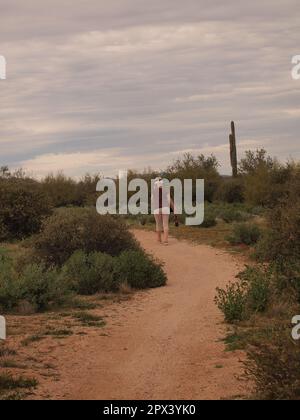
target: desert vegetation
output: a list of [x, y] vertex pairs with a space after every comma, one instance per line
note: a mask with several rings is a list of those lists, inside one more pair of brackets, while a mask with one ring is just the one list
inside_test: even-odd
[[[225, 320], [232, 325], [233, 333], [225, 340], [235, 348], [246, 349], [245, 375], [255, 386], [255, 397], [263, 399], [291, 399], [300, 397], [299, 344], [291, 339], [291, 319], [300, 309], [300, 166], [294, 162], [281, 163], [268, 155], [265, 150], [247, 151], [245, 156], [234, 169], [234, 177], [221, 176], [217, 159], [213, 156], [195, 156], [187, 154], [172, 163], [162, 174], [168, 179], [205, 179], [205, 221], [200, 227], [188, 227], [184, 225], [185, 215], [179, 217], [181, 223], [179, 228], [172, 227], [173, 236], [224, 248], [232, 252], [245, 254], [248, 260], [245, 270], [225, 288], [217, 290], [216, 303], [224, 315]], [[123, 290], [155, 288], [165, 285], [167, 280], [161, 263], [155, 260], [142, 249], [131, 232], [131, 226], [153, 230], [153, 219], [151, 215], [125, 216], [101, 216], [96, 213], [95, 206], [97, 197], [96, 188], [100, 175], [86, 175], [78, 182], [60, 173], [38, 181], [26, 175], [22, 170], [12, 172], [4, 166], [0, 172], [0, 310], [3, 315], [45, 314], [50, 311], [64, 311], [68, 319], [81, 325], [102, 327], [105, 323], [101, 317], [90, 312], [97, 303], [85, 300], [100, 295], [114, 296]], [[1, 345], [0, 350], [5, 357], [0, 378], [0, 398], [18, 397], [23, 389], [37, 386], [36, 379], [13, 376], [8, 368], [15, 362], [4, 353], [11, 350]], [[50, 335], [54, 337], [68, 337], [73, 332], [62, 323], [59, 328], [51, 327], [48, 332], [34, 333], [22, 341], [27, 346]], [[142, 173], [133, 170], [129, 171], [129, 178], [141, 177], [149, 183], [158, 173], [148, 168]], [[71, 306], [76, 312], [67, 313]]]
[[[235, 325], [236, 340], [247, 352], [248, 359], [245, 363], [245, 375], [255, 384], [255, 397], [262, 399], [300, 399], [299, 343], [291, 338], [291, 319], [300, 311], [300, 267], [299, 263], [300, 229], [300, 169], [299, 165], [292, 163], [283, 166], [260, 153], [256, 155], [248, 153], [247, 161], [242, 162], [242, 170], [246, 175], [249, 182], [246, 186], [246, 196], [248, 200], [265, 206], [265, 227], [252, 243], [252, 256], [254, 261], [226, 289], [217, 291], [216, 303], [224, 314], [226, 321]], [[246, 331], [247, 340], [243, 339]]]
[[[116, 293], [123, 290], [152, 288], [165, 285], [167, 280], [161, 263], [155, 260], [140, 247], [124, 221], [108, 216], [99, 216], [94, 206], [90, 206], [96, 199], [96, 184], [98, 177], [85, 176], [79, 183], [60, 174], [55, 177], [51, 175], [40, 182], [28, 177], [21, 171], [12, 173], [6, 168], [2, 168], [0, 179], [0, 233], [1, 237], [0, 258], [0, 314], [7, 315], [22, 316], [28, 314], [42, 313], [73, 307], [81, 310], [73, 315], [74, 319], [88, 326], [102, 326], [102, 321], [95, 315], [86, 312], [86, 307], [77, 297]], [[12, 398], [26, 388], [34, 388], [37, 382], [32, 378], [15, 377], [5, 369], [0, 375], [0, 397]], [[22, 344], [27, 346], [48, 335], [49, 331], [44, 331], [42, 335], [35, 334], [24, 339]], [[50, 332], [57, 337], [67, 336], [72, 333], [62, 326], [60, 330]], [[5, 357], [1, 367], [9, 369], [13, 363]], [[5, 343], [0, 349], [5, 356]], [[87, 305], [88, 310], [94, 307]]]

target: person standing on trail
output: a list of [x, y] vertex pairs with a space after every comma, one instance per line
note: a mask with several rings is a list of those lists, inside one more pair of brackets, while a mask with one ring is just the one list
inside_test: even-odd
[[[152, 198], [152, 207], [154, 211], [154, 215], [156, 223], [157, 239], [159, 243], [162, 243], [167, 246], [169, 242], [169, 229], [170, 209], [172, 209], [175, 214], [174, 202], [171, 197], [170, 192], [165, 188], [164, 183], [162, 178], [159, 177], [154, 180], [154, 186]], [[178, 225], [177, 215], [175, 217], [176, 225]], [[162, 235], [163, 237], [163, 243], [162, 240]]]

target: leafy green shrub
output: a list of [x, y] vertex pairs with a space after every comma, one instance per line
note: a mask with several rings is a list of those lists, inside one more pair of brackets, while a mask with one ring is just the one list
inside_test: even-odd
[[16, 273], [14, 271], [12, 261], [3, 250], [0, 253], [0, 308], [4, 311], [8, 311], [14, 308], [17, 304], [21, 296], [21, 290], [20, 285], [17, 279]]
[[141, 289], [163, 286], [166, 282], [166, 276], [160, 264], [141, 250], [136, 251], [125, 251], [118, 257], [113, 257], [106, 254], [94, 252], [88, 255], [82, 251], [76, 251], [73, 255], [66, 263], [63, 268], [64, 277], [73, 290], [80, 294], [91, 295], [100, 292], [114, 292], [118, 290], [121, 284], [125, 283], [134, 288]]
[[50, 305], [62, 303], [69, 294], [69, 289], [65, 281], [56, 269], [47, 269], [44, 265], [33, 264], [25, 266], [20, 273], [16, 271], [12, 260], [5, 253], [1, 252], [0, 255], [0, 308], [4, 311], [10, 311], [16, 308], [21, 301], [25, 301], [31, 304], [37, 312], [47, 309]]
[[117, 291], [119, 287], [119, 283], [116, 271], [116, 259], [109, 255], [95, 252], [90, 254], [87, 254], [82, 251], [76, 251], [65, 264], [63, 269], [65, 278], [71, 286], [73, 290], [82, 295], [91, 295], [100, 292], [104, 292]]
[[204, 220], [202, 224], [198, 226], [201, 228], [208, 228], [213, 227], [217, 225], [216, 214], [215, 210], [213, 207], [213, 205], [207, 202], [205, 204]]
[[270, 289], [271, 278], [270, 271], [262, 267], [253, 267], [247, 266], [246, 270], [240, 273], [238, 277], [242, 282], [243, 284], [247, 285], [247, 293], [246, 306], [247, 312], [251, 313], [264, 312], [267, 308], [269, 302], [271, 290]]
[[0, 242], [2, 242], [8, 239], [10, 235], [8, 230], [6, 226], [5, 225], [1, 219], [0, 222]]
[[39, 185], [35, 181], [15, 180], [0, 180], [0, 240], [15, 239], [13, 238], [20, 239], [30, 235], [38, 231], [44, 218], [50, 214], [50, 205], [47, 196], [43, 194]]
[[33, 246], [37, 255], [49, 265], [63, 265], [72, 255], [76, 250], [82, 250], [87, 253], [91, 253], [95, 251], [106, 253], [115, 257], [126, 250], [134, 250], [139, 248], [138, 244], [123, 221], [119, 218], [116, 219], [110, 216], [102, 216], [97, 214], [95, 210], [74, 208], [57, 211], [49, 218], [44, 223], [40, 234], [35, 237], [33, 241]]
[[265, 311], [269, 302], [271, 291], [270, 287], [271, 283], [271, 279], [270, 272], [262, 267], [248, 267], [236, 277], [240, 280], [239, 281], [229, 283], [224, 290], [217, 287], [217, 294], [215, 301], [218, 307], [223, 312], [226, 321], [230, 323], [247, 319], [254, 313]]
[[130, 286], [137, 289], [153, 288], [163, 286], [166, 284], [167, 280], [166, 274], [164, 272], [161, 264], [143, 251], [139, 250], [137, 251], [124, 251], [118, 258], [117, 267], [120, 280], [121, 283], [126, 283]]
[[246, 284], [238, 282], [232, 282], [227, 285], [225, 289], [217, 288], [217, 295], [215, 299], [215, 302], [218, 307], [223, 313], [225, 317], [226, 322], [231, 323], [244, 320], [246, 317], [246, 311], [247, 293]]
[[247, 202], [254, 205], [265, 206], [272, 208], [276, 207], [281, 200], [285, 198], [289, 189], [289, 185], [295, 181], [295, 175], [299, 170], [299, 166], [293, 162], [289, 162], [283, 165], [276, 160], [268, 156], [266, 150], [259, 150], [255, 152], [250, 151], [246, 152], [246, 158], [241, 160], [240, 169], [244, 176], [245, 188], [245, 198]]
[[198, 226], [201, 228], [208, 228], [213, 227], [217, 225], [216, 217], [215, 216], [211, 214], [206, 214], [208, 215], [205, 215], [203, 223], [200, 225]]
[[70, 205], [74, 205], [79, 206], [83, 204], [83, 199], [80, 193], [79, 187], [75, 180], [67, 177], [62, 173], [55, 175], [55, 176], [51, 174], [41, 181], [41, 185], [43, 190], [48, 196], [53, 207], [61, 207]]
[[268, 213], [268, 222], [269, 228], [266, 234], [264, 235], [256, 248], [256, 255], [260, 260], [281, 262], [282, 265], [286, 267], [291, 262], [299, 259], [300, 251], [300, 186], [297, 191], [290, 195], [283, 201]]
[[220, 217], [227, 223], [239, 222], [243, 222], [247, 221], [251, 217], [248, 213], [233, 209], [227, 208], [225, 209], [219, 213], [219, 217]]
[[243, 179], [239, 178], [237, 179], [227, 179], [223, 181], [218, 190], [214, 198], [220, 201], [228, 203], [243, 203], [245, 199], [245, 188]]
[[[222, 179], [218, 172], [219, 163], [214, 155], [206, 157], [204, 155], [194, 156], [190, 153], [186, 153], [172, 164], [167, 170], [165, 174], [166, 178], [171, 179], [191, 179], [194, 181], [197, 179], [205, 179], [205, 200], [209, 202], [213, 201], [216, 192]], [[196, 192], [195, 187], [193, 187], [193, 200], [196, 201]], [[192, 184], [195, 186], [195, 183]]]
[[280, 295], [286, 291], [289, 295], [296, 299], [299, 304], [300, 302], [300, 259], [291, 261], [284, 267], [281, 262], [279, 263], [274, 263], [273, 265], [275, 273], [275, 286]]
[[300, 343], [292, 341], [290, 326], [286, 327], [280, 327], [275, 330], [272, 337], [266, 340], [253, 343], [247, 354], [248, 358], [245, 364], [245, 377], [255, 384], [256, 392], [255, 397], [264, 400], [300, 400]]
[[248, 223], [241, 223], [234, 225], [233, 230], [231, 234], [228, 238], [229, 243], [232, 245], [241, 245], [243, 244], [249, 246], [253, 245], [257, 243], [261, 236], [261, 229], [256, 224]]
[[22, 300], [29, 302], [37, 311], [44, 311], [52, 305], [59, 305], [64, 302], [69, 295], [70, 290], [62, 275], [61, 275], [57, 269], [52, 268], [48, 269], [42, 264], [34, 264], [26, 266], [19, 280]]
[[251, 214], [254, 216], [265, 216], [266, 212], [266, 208], [262, 206], [255, 206], [251, 208]]

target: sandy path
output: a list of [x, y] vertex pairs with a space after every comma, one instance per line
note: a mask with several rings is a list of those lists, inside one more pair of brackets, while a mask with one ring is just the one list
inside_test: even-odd
[[224, 345], [220, 340], [225, 336], [226, 328], [222, 322], [222, 317], [213, 302], [216, 287], [225, 285], [240, 270], [237, 261], [230, 254], [205, 246], [196, 246], [172, 239], [169, 248], [156, 244], [153, 233], [139, 231], [135, 234], [146, 250], [161, 258], [164, 262], [169, 279], [168, 286], [136, 294], [132, 300], [111, 307], [108, 313], [108, 326], [105, 330], [108, 336], [100, 335], [99, 331], [94, 331], [83, 337], [77, 337], [72, 346], [72, 339], [53, 356], [59, 364], [61, 380], [47, 385], [47, 392], [52, 398], [93, 399], [209, 399], [229, 398], [242, 393], [241, 385], [234, 376], [240, 373], [239, 354], [224, 353]]

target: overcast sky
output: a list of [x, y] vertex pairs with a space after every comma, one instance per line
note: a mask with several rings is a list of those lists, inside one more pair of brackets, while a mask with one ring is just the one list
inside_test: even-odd
[[62, 169], [68, 175], [79, 176], [87, 172], [102, 172], [107, 175], [114, 175], [119, 169], [152, 167], [159, 170], [184, 152], [215, 154], [220, 160], [223, 173], [229, 173], [228, 139], [230, 120], [236, 120], [240, 156], [247, 149], [264, 148], [281, 159], [300, 158], [299, 138], [300, 128], [300, 80], [296, 81], [291, 78], [292, 56], [300, 54], [300, 0], [42, 0], [0, 0], [0, 52], [7, 60], [7, 80], [0, 80], [0, 165], [25, 168], [38, 177]]

